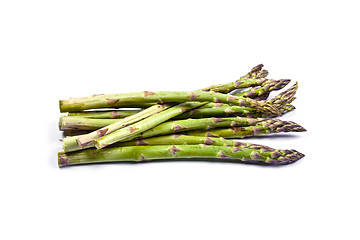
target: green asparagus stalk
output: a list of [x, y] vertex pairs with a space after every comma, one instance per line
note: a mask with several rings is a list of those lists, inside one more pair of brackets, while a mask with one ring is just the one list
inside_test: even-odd
[[158, 114], [150, 116], [146, 119], [133, 124], [124, 128], [122, 128], [107, 135], [98, 138], [93, 141], [96, 148], [100, 149], [112, 144], [116, 142], [133, 139], [141, 133], [150, 129], [170, 119], [187, 111], [205, 104], [201, 102], [187, 102], [174, 106]]
[[233, 96], [219, 93], [211, 92], [194, 91], [192, 92], [154, 92], [144, 91], [146, 92], [132, 93], [112, 94], [92, 96], [83, 98], [75, 98], [67, 100], [60, 100], [60, 112], [70, 112], [79, 111], [97, 108], [122, 107], [127, 107], [129, 102], [133, 104], [137, 102], [146, 103], [151, 103], [156, 102], [160, 103], [169, 102], [185, 102], [189, 101], [208, 102], [219, 102], [254, 108], [261, 112], [269, 112], [280, 115], [279, 114], [278, 110], [265, 102], [260, 102], [247, 98]]
[[306, 131], [304, 128], [296, 123], [289, 121], [283, 121], [276, 119], [269, 119], [262, 122], [255, 125], [256, 126], [243, 127], [223, 128], [219, 128], [206, 131], [196, 130], [184, 132], [184, 134], [193, 136], [212, 137], [235, 138], [243, 138], [263, 134], [268, 134], [286, 132], [302, 132]]
[[204, 159], [222, 161], [230, 161], [256, 163], [261, 163], [269, 165], [277, 165], [288, 164], [296, 161], [303, 157], [304, 155], [294, 150], [285, 150], [283, 155], [279, 152], [262, 152], [261, 150], [255, 149], [236, 147], [213, 146], [205, 145], [159, 145], [157, 146], [135, 146], [123, 147], [107, 148], [99, 150], [89, 149], [71, 153], [60, 152], [58, 155], [58, 161], [59, 167], [82, 164], [112, 162], [140, 162], [156, 160], [177, 160], [185, 158], [189, 160]]
[[[76, 112], [72, 112], [68, 113], [68, 116], [74, 116], [90, 118], [101, 119], [112, 119], [125, 118], [125, 117], [133, 115], [143, 110], [137, 110], [133, 109], [135, 110], [128, 110], [108, 111], [92, 111]], [[145, 107], [149, 107], [152, 105], [149, 105]]]
[[148, 138], [153, 136], [170, 134], [175, 133], [194, 130], [207, 130], [215, 128], [230, 127], [251, 126], [266, 120], [259, 118], [258, 119], [254, 118], [243, 118], [239, 117], [227, 118], [216, 118], [214, 117], [212, 118], [189, 119], [181, 120], [169, 121], [161, 124], [140, 134], [138, 137], [143, 138]]
[[138, 113], [119, 120], [112, 124], [92, 132], [84, 135], [63, 138], [63, 151], [67, 152], [79, 150], [85, 148], [93, 147], [92, 141], [97, 138], [113, 132], [119, 129], [137, 122], [147, 118], [153, 115], [161, 112], [172, 106], [167, 104], [160, 105], [155, 105], [144, 110]]
[[[200, 107], [189, 112], [187, 112], [174, 118], [177, 119], [196, 118], [219, 117], [234, 116], [247, 117], [263, 117], [265, 116], [270, 117], [275, 115], [273, 114], [264, 114], [259, 112], [252, 108], [246, 107], [231, 106], [227, 104], [217, 103], [208, 103], [206, 108]], [[105, 111], [99, 119], [112, 119], [111, 115], [115, 115], [117, 113], [121, 114], [122, 110], [116, 111]], [[82, 116], [88, 118], [87, 114], [89, 113], [89, 118], [98, 119], [95, 112], [89, 111], [84, 113]]]
[[260, 150], [260, 152], [279, 152], [277, 153], [272, 153], [280, 156], [286, 154], [286, 150], [279, 150], [262, 145], [247, 143], [248, 142], [237, 141], [225, 139], [221, 137], [220, 138], [195, 136], [183, 135], [173, 134], [175, 135], [166, 135], [153, 137], [145, 139], [136, 140], [124, 142], [117, 143], [113, 145], [114, 147], [137, 146], [145, 146], [168, 145], [197, 145], [202, 144], [215, 146], [236, 147], [254, 149]]
[[[180, 132], [182, 131], [197, 130], [208, 130], [213, 128], [224, 127], [250, 126], [265, 120], [261, 118], [244, 118], [240, 117], [224, 118], [218, 118], [213, 117], [213, 118], [188, 119], [182, 120], [178, 120], [168, 121], [161, 124], [149, 130], [142, 133], [141, 134], [142, 137], [147, 137], [155, 135], [161, 135]], [[64, 116], [60, 118], [61, 130], [96, 130], [114, 123], [119, 120], [115, 119], [97, 119], [87, 118], [72, 116]]]

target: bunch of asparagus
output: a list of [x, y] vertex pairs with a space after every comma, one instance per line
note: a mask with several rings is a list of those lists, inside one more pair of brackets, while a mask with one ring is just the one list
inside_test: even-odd
[[276, 165], [292, 163], [303, 157], [303, 154], [295, 150], [280, 150], [256, 144], [252, 144], [234, 140], [259, 135], [273, 134], [285, 132], [302, 132], [307, 130], [295, 122], [281, 120], [276, 118], [296, 108], [291, 104], [295, 99], [295, 95], [298, 87], [297, 83], [272, 99], [268, 99], [270, 93], [283, 88], [291, 81], [287, 79], [275, 80], [266, 78], [269, 72], [260, 64], [238, 80], [225, 84], [215, 85], [195, 91], [185, 92], [172, 92], [168, 91], [156, 92], [147, 91], [132, 93], [109, 94], [95, 95], [89, 97], [60, 100], [60, 112], [69, 114], [60, 118], [59, 127], [64, 133], [66, 137], [62, 139], [63, 151], [58, 154], [58, 167], [81, 164], [109, 162], [137, 162], [168, 159], [203, 159], [221, 161], [234, 161], [261, 164]]

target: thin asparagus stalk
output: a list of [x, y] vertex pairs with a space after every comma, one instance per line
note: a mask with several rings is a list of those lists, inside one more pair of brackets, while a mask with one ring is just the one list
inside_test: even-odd
[[[268, 116], [266, 117], [274, 116], [274, 114], [263, 114], [259, 112], [252, 108], [246, 107], [231, 106], [227, 104], [217, 103], [207, 103], [207, 108], [200, 107], [191, 111], [175, 117], [175, 119], [198, 118], [213, 117], [218, 117], [235, 116], [233, 115], [244, 117], [259, 117]], [[99, 119], [112, 119], [111, 116], [117, 113], [121, 114], [122, 110], [116, 111], [105, 111]], [[98, 119], [95, 112], [89, 111], [83, 113], [82, 117], [88, 117], [87, 115], [89, 112], [90, 118]], [[220, 108], [218, 109], [210, 109], [212, 108]], [[248, 113], [253, 113], [249, 116]], [[208, 110], [202, 110], [206, 109]]]
[[219, 93], [211, 92], [194, 91], [192, 92], [154, 92], [144, 91], [146, 92], [132, 93], [112, 94], [92, 96], [83, 98], [78, 98], [66, 100], [60, 100], [60, 112], [70, 112], [79, 111], [97, 108], [120, 107], [127, 107], [129, 102], [133, 104], [137, 102], [146, 103], [151, 103], [156, 102], [160, 103], [169, 102], [185, 102], [189, 101], [208, 102], [220, 102], [242, 106], [251, 107], [256, 109], [261, 112], [271, 112], [279, 115], [279, 112], [273, 107], [265, 102], [260, 102], [247, 98], [233, 96]]
[[[102, 119], [112, 119], [125, 118], [125, 117], [133, 115], [143, 110], [137, 110], [133, 109], [135, 110], [128, 110], [108, 111], [94, 111], [76, 112], [72, 112], [68, 113], [68, 116], [76, 116], [89, 118]], [[146, 106], [146, 107], [150, 107], [151, 105], [150, 106]]]
[[204, 131], [196, 130], [184, 132], [184, 134], [193, 136], [212, 137], [235, 138], [243, 138], [262, 134], [266, 134], [286, 132], [302, 132], [306, 131], [304, 128], [296, 123], [289, 121], [283, 121], [275, 119], [269, 119], [253, 126], [245, 127], [221, 128]]
[[112, 124], [92, 132], [84, 135], [77, 136], [71, 137], [67, 137], [63, 139], [63, 151], [67, 152], [79, 150], [84, 148], [93, 147], [92, 141], [97, 138], [113, 132], [119, 129], [145, 119], [154, 114], [159, 113], [172, 106], [167, 104], [163, 104], [161, 105], [155, 105], [144, 110], [138, 113], [119, 120]]
[[215, 128], [228, 127], [252, 126], [258, 123], [266, 120], [267, 119], [255, 118], [243, 118], [239, 117], [227, 118], [217, 118], [214, 117], [210, 118], [190, 119], [170, 121], [161, 124], [140, 134], [138, 137], [142, 138], [146, 138], [159, 135], [163, 135], [182, 132], [186, 131], [197, 130], [207, 130]]
[[113, 132], [107, 135], [98, 138], [93, 141], [96, 148], [100, 149], [119, 141], [130, 140], [137, 136], [141, 133], [150, 129], [168, 120], [189, 110], [200, 106], [206, 103], [200, 102], [187, 102], [174, 106], [156, 115], [151, 116], [143, 120], [126, 127]]
[[[182, 131], [197, 130], [208, 130], [213, 128], [224, 127], [229, 127], [250, 126], [265, 120], [266, 119], [260, 118], [244, 118], [240, 117], [224, 118], [217, 118], [213, 117], [211, 118], [189, 119], [168, 121], [161, 124], [149, 130], [142, 133], [141, 134], [142, 137], [148, 137], [156, 135], [161, 135], [180, 132]], [[114, 123], [118, 121], [117, 119], [97, 119], [87, 118], [72, 116], [63, 116], [60, 120], [61, 130], [96, 130]]]
[[261, 150], [255, 149], [236, 147], [215, 146], [203, 145], [159, 145], [157, 146], [135, 146], [123, 147], [107, 148], [99, 150], [89, 149], [71, 153], [60, 152], [58, 155], [58, 163], [59, 167], [82, 164], [112, 162], [140, 162], [156, 160], [163, 160], [167, 159], [176, 160], [187, 158], [188, 160], [203, 159], [222, 161], [231, 161], [255, 163], [263, 163], [269, 165], [277, 165], [288, 164], [296, 161], [305, 156], [295, 150], [285, 150], [283, 154], [276, 152], [262, 152]]

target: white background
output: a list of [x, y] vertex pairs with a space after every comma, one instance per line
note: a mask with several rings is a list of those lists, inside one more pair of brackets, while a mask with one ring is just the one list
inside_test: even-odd
[[[1, 149], [0, 182], [0, 239], [241, 239], [359, 239], [359, 166], [359, 129], [357, 125], [359, 90], [359, 15], [356, 1], [83, 1], [1, 1], [0, 6]], [[302, 124], [309, 132], [270, 138], [255, 138], [247, 141], [284, 149], [295, 149], [307, 155], [295, 164], [282, 167], [269, 167], [239, 164], [199, 162], [168, 162], [141, 164], [112, 164], [57, 168], [57, 152], [61, 150], [60, 134], [57, 123], [59, 117], [58, 100], [100, 93], [107, 93], [166, 90], [192, 90], [218, 83], [234, 81], [259, 63], [263, 63], [273, 79], [289, 78], [299, 82], [295, 111], [281, 117]]]

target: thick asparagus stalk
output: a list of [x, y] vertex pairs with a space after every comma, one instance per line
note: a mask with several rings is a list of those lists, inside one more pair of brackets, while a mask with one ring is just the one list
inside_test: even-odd
[[154, 92], [144, 91], [146, 92], [132, 93], [112, 94], [92, 96], [83, 98], [77, 98], [66, 100], [60, 100], [60, 112], [71, 112], [97, 108], [120, 107], [126, 107], [130, 103], [134, 103], [138, 102], [145, 103], [151, 103], [156, 102], [160, 103], [169, 102], [185, 102], [189, 101], [208, 102], [219, 102], [254, 108], [261, 112], [271, 112], [280, 115], [276, 108], [273, 107], [265, 102], [259, 102], [249, 98], [238, 97], [219, 93], [211, 92], [194, 91], [192, 92]]
[[78, 136], [67, 137], [63, 139], [63, 151], [67, 152], [79, 150], [84, 148], [93, 147], [92, 141], [97, 138], [105, 135], [115, 131], [126, 126], [130, 125], [134, 123], [142, 120], [154, 114], [159, 113], [172, 106], [167, 104], [163, 104], [161, 105], [155, 105], [144, 110], [138, 113], [116, 121], [112, 124], [87, 134]]
[[146, 119], [133, 124], [124, 128], [122, 128], [107, 135], [98, 138], [93, 141], [96, 148], [100, 149], [105, 147], [116, 142], [133, 139], [141, 133], [150, 129], [184, 112], [202, 105], [206, 103], [198, 102], [187, 102], [172, 107], [156, 115], [151, 116]]
[[296, 123], [289, 121], [283, 121], [275, 119], [269, 119], [260, 123], [259, 123], [254, 126], [244, 127], [222, 128], [214, 129], [206, 131], [201, 131], [197, 130], [184, 132], [184, 134], [193, 136], [212, 137], [235, 138], [243, 138], [262, 134], [266, 134], [286, 132], [302, 132], [307, 131], [303, 127]]
[[140, 162], [156, 160], [163, 160], [167, 159], [176, 160], [186, 158], [190, 160], [199, 159], [204, 159], [222, 161], [231, 161], [255, 163], [262, 163], [270, 165], [275, 165], [288, 164], [296, 161], [303, 157], [304, 155], [294, 150], [285, 150], [283, 155], [279, 152], [262, 152], [261, 150], [255, 149], [236, 147], [213, 146], [205, 145], [160, 145], [156, 146], [136, 146], [109, 148], [99, 150], [89, 149], [71, 153], [66, 153], [60, 152], [58, 155], [58, 161], [59, 167], [81, 164], [112, 162]]

